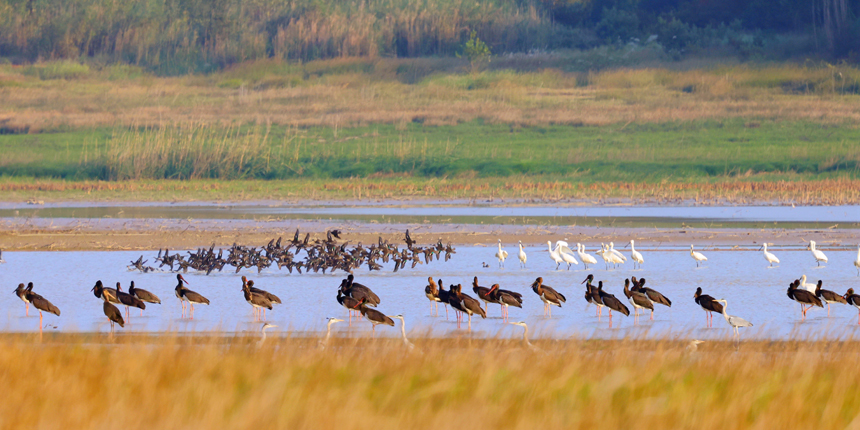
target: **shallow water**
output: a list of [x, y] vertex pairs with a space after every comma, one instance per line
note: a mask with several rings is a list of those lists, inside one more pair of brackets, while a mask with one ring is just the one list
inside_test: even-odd
[[[728, 312], [754, 322], [755, 327], [741, 330], [744, 338], [852, 337], [859, 333], [856, 308], [834, 304], [830, 318], [826, 309], [811, 310], [806, 321], [800, 321], [799, 305], [786, 297], [787, 283], [806, 273], [812, 282], [823, 279], [825, 288], [842, 293], [850, 287], [860, 290], [860, 279], [852, 263], [857, 251], [828, 251], [829, 265], [818, 269], [808, 251], [774, 250], [783, 263], [778, 268], [769, 268], [759, 251], [703, 250], [710, 260], [698, 269], [686, 250], [665, 248], [651, 250], [641, 245], [646, 262], [643, 269], [634, 271], [629, 263], [615, 270], [605, 270], [601, 260], [596, 268], [556, 271], [544, 248], [527, 248], [529, 263], [527, 269], [520, 269], [515, 247], [506, 248], [511, 256], [502, 270], [494, 259], [495, 247], [460, 247], [450, 262], [439, 261], [394, 273], [389, 270], [370, 273], [363, 269], [356, 272], [357, 281], [369, 286], [383, 299], [379, 309], [388, 315], [403, 314], [411, 335], [445, 336], [465, 333], [466, 325], [458, 331], [452, 311], [446, 321], [444, 308], [440, 306], [440, 317], [430, 317], [430, 303], [423, 294], [427, 276], [441, 277], [447, 285], [461, 282], [464, 291], [471, 295], [471, 280], [476, 274], [484, 287], [494, 283], [525, 294], [524, 309], [510, 309], [510, 321], [526, 321], [537, 336], [562, 338], [574, 335], [601, 338], [632, 336], [711, 338], [729, 336], [729, 329], [721, 315], [714, 315], [714, 329], [705, 328], [705, 313], [692, 301], [695, 288], [700, 285], [708, 295], [729, 300]], [[261, 324], [253, 322], [251, 310], [240, 292], [242, 273], [253, 278], [258, 286], [279, 295], [285, 304], [268, 313], [268, 320], [279, 326], [276, 331], [323, 331], [326, 316], [346, 318], [346, 311], [335, 301], [336, 289], [345, 273], [292, 275], [271, 267], [259, 275], [254, 271], [206, 275], [189, 272], [186, 276], [192, 289], [211, 299], [212, 305], [195, 307], [195, 320], [180, 319], [180, 305], [174, 295], [175, 274], [129, 272], [125, 266], [141, 252], [3, 252], [7, 263], [0, 265], [0, 284], [7, 290], [0, 295], [0, 331], [38, 331], [38, 313], [31, 307], [30, 317], [25, 317], [24, 304], [11, 292], [19, 282], [34, 281], [36, 291], [62, 309], [62, 317], [45, 314], [46, 331], [109, 331], [100, 300], [89, 291], [98, 278], [110, 287], [120, 280], [125, 288], [132, 279], [138, 286], [160, 295], [163, 305], [148, 305], [142, 318], [136, 309], [123, 331], [176, 332], [223, 330], [229, 332], [257, 330]], [[672, 308], [657, 307], [654, 322], [644, 316], [636, 328], [632, 317], [614, 316], [611, 330], [606, 312], [599, 322], [593, 306], [586, 308], [581, 282], [589, 272], [605, 282], [605, 289], [626, 302], [622, 291], [623, 279], [632, 275], [646, 278], [649, 286], [662, 292], [674, 302]], [[520, 336], [520, 328], [501, 323], [499, 306], [491, 304], [488, 319], [473, 318], [473, 337]], [[553, 318], [542, 317], [543, 305], [528, 286], [538, 275], [568, 298], [563, 308], [553, 308]], [[335, 325], [335, 331], [366, 335], [371, 325], [365, 320]], [[378, 327], [378, 335], [398, 336], [398, 328]], [[491, 268], [481, 268], [482, 261], [491, 264]], [[152, 261], [154, 251], [143, 254]]]
[[597, 207], [577, 206], [554, 207], [550, 206], [436, 205], [418, 205], [410, 206], [383, 204], [375, 205], [314, 205], [272, 206], [258, 205], [155, 205], [149, 204], [131, 206], [103, 205], [86, 206], [50, 205], [43, 207], [9, 207], [0, 209], [0, 218], [30, 217], [47, 218], [187, 219], [296, 220], [331, 220], [388, 223], [525, 224], [633, 227], [668, 227], [799, 228], [823, 228], [838, 224], [838, 228], [860, 228], [860, 208], [853, 206], [604, 206]]

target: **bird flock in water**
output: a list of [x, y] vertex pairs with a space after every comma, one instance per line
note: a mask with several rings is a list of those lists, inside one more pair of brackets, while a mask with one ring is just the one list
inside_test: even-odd
[[[380, 270], [377, 260], [395, 262], [395, 270], [440, 259], [443, 251], [445, 262], [456, 252], [450, 243], [445, 247], [440, 240], [436, 245], [425, 247], [417, 246], [407, 230], [405, 236], [406, 248], [402, 249], [380, 238], [377, 245], [347, 248], [347, 243], [337, 244], [341, 231], [328, 231], [325, 240], [309, 241], [309, 234], [300, 242], [298, 233], [283, 247], [281, 237], [260, 249], [233, 244], [225, 258], [221, 249], [216, 255], [213, 248], [188, 252], [188, 257], [160, 251], [156, 260], [173, 271], [187, 272], [188, 267], [207, 274], [231, 265], [238, 272], [243, 268], [257, 267], [258, 271], [273, 264], [298, 270], [331, 271], [339, 269], [349, 273], [337, 289], [336, 302], [347, 310], [350, 326], [354, 315], [372, 323], [374, 338], [376, 325], [395, 326], [394, 319], [400, 319], [402, 338], [411, 349], [412, 344], [407, 340], [403, 315], [388, 316], [376, 309], [383, 301], [367, 286], [356, 282], [352, 271], [364, 265], [370, 270]], [[481, 286], [477, 276], [472, 280], [472, 290], [478, 299], [463, 292], [461, 284], [449, 284], [447, 290], [442, 280], [429, 277], [424, 291], [431, 304], [431, 315], [439, 316], [438, 304], [443, 304], [448, 319], [448, 306], [454, 311], [459, 329], [464, 318], [468, 318], [469, 332], [473, 315], [486, 319], [490, 304], [500, 305], [502, 321], [508, 322], [508, 307], [522, 308], [524, 297], [521, 293], [501, 288], [499, 284]], [[125, 292], [118, 281], [115, 288], [105, 287], [100, 279], [90, 291], [103, 302], [103, 311], [113, 330], [116, 323], [122, 328], [131, 317], [130, 308], [146, 309], [146, 304], [162, 304], [157, 294], [136, 287], [133, 280]], [[805, 319], [810, 308], [827, 306], [829, 317], [831, 304], [848, 304], [858, 309], [858, 324], [860, 324], [860, 296], [851, 288], [843, 295], [823, 288], [823, 280], [809, 284], [804, 275], [789, 284], [787, 296], [801, 305], [801, 318]], [[638, 324], [639, 312], [649, 312], [653, 321], [655, 305], [672, 307], [672, 300], [646, 284], [646, 279], [633, 277], [623, 280], [623, 293], [634, 310], [634, 324]], [[608, 312], [611, 328], [613, 311], [627, 317], [631, 312], [621, 299], [604, 290], [604, 281], [595, 282], [594, 274], [589, 274], [580, 284], [585, 284], [584, 301], [597, 307], [595, 313], [599, 320], [605, 307]], [[720, 313], [739, 339], [739, 328], [753, 326], [748, 320], [727, 314], [728, 302], [703, 293], [699, 286], [693, 296], [694, 302], [706, 312], [706, 325], [713, 326], [713, 313]], [[243, 275], [241, 291], [246, 302], [252, 306], [255, 321], [265, 321], [265, 311], [283, 303], [280, 297], [254, 286], [254, 282]], [[577, 255], [585, 266], [597, 264], [597, 259], [585, 251], [585, 246], [577, 242], [575, 255], [566, 241], [558, 241], [554, 247], [548, 240], [549, 256], [558, 269], [563, 264], [578, 265]], [[182, 317], [194, 319], [194, 305], [209, 305], [209, 299], [187, 287], [188, 281], [178, 272], [174, 292], [182, 307]], [[60, 309], [33, 290], [33, 283], [19, 284], [14, 292], [25, 303], [27, 316], [30, 303], [39, 311], [41, 330], [44, 312], [60, 316]], [[532, 292], [544, 303], [544, 317], [552, 317], [552, 306], [561, 308], [568, 299], [538, 276], [531, 285]], [[628, 259], [610, 243], [597, 252], [607, 267], [623, 264]], [[827, 256], [811, 240], [808, 247], [818, 265], [828, 262]], [[632, 239], [629, 243], [631, 260], [640, 267], [645, 261]], [[499, 265], [503, 267], [509, 255], [499, 239], [496, 255]], [[779, 260], [764, 244], [760, 249], [769, 265], [778, 264]], [[691, 245], [690, 256], [698, 266], [708, 259]], [[142, 257], [129, 267], [149, 273], [157, 269], [146, 267]], [[520, 240], [517, 257], [522, 268], [526, 267], [527, 257]], [[328, 317], [326, 340], [330, 337], [332, 324], [345, 320]], [[527, 344], [528, 326], [520, 321], [510, 323], [524, 328], [524, 340]], [[854, 263], [860, 277], [860, 246]], [[304, 260], [296, 261], [296, 254], [301, 250], [307, 252]], [[264, 337], [266, 329], [276, 326], [265, 322], [261, 330]], [[125, 318], [117, 306], [126, 306]], [[0, 263], [5, 262], [0, 251]]]

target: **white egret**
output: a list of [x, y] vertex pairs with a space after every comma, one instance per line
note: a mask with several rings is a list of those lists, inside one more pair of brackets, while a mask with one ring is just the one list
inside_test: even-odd
[[770, 267], [774, 267], [773, 266], [774, 263], [779, 264], [780, 260], [773, 254], [769, 252], [768, 253], [767, 247], [768, 245], [765, 241], [759, 249], [763, 251], [763, 255], [766, 261], [770, 263]]
[[733, 327], [736, 336], [739, 341], [739, 333], [738, 329], [741, 327], [751, 327], [754, 325], [746, 320], [742, 318], [735, 316], [731, 316], [727, 314], [727, 301], [724, 299], [720, 299], [716, 302], [721, 302], [723, 305], [722, 314], [729, 325]]
[[498, 243], [498, 250], [495, 256], [498, 260], [499, 262], [499, 266], [502, 267], [504, 266], [504, 262], [507, 258], [508, 256], [508, 252], [502, 249], [501, 241], [499, 238]]
[[523, 248], [521, 241], [519, 241], [518, 246], [519, 250], [518, 255], [519, 260], [521, 264], [521, 268], [525, 268], [527, 259], [527, 256]]
[[820, 263], [823, 262], [827, 263], [828, 259], [824, 253], [816, 248], [816, 241], [810, 241], [808, 247], [808, 248], [812, 253], [816, 261], [818, 266], [820, 266]]
[[514, 325], [516, 325], [524, 328], [523, 337], [523, 343], [530, 349], [536, 352], [537, 348], [530, 343], [528, 339], [528, 334], [529, 330], [527, 325], [525, 322], [521, 321], [519, 322], [509, 322], [509, 324]]
[[578, 265], [579, 263], [573, 255], [573, 252], [566, 241], [557, 241], [556, 245], [559, 255], [562, 259], [568, 266], [568, 271], [572, 263]]
[[644, 263], [644, 259], [642, 255], [642, 254], [635, 250], [635, 242], [634, 240], [630, 240], [629, 244], [631, 248], [631, 259], [633, 260], [634, 264], [634, 269], [636, 268], [636, 264], [638, 264], [641, 270], [641, 264]]
[[259, 340], [257, 344], [257, 348], [263, 347], [262, 346], [266, 339], [267, 335], [266, 330], [270, 328], [274, 328], [278, 326], [273, 324], [268, 323], [264, 323], [261, 327], [260, 332], [261, 330], [262, 336], [260, 340]]
[[331, 326], [338, 322], [343, 322], [344, 320], [336, 318], [330, 317], [329, 316], [327, 326], [327, 332], [325, 338], [319, 342], [319, 347], [324, 349], [326, 347], [331, 335]]
[[702, 253], [694, 251], [693, 249], [693, 245], [691, 244], [690, 254], [692, 258], [696, 261], [697, 267], [699, 267], [699, 263], [708, 260]]
[[405, 325], [405, 321], [403, 315], [399, 314], [394, 316], [389, 316], [390, 318], [397, 319], [401, 320], [401, 332], [403, 341], [405, 345], [410, 351], [414, 349], [414, 345], [407, 339]]
[[584, 265], [587, 270], [587, 264], [596, 264], [597, 262], [596, 258], [589, 254], [585, 252], [585, 246], [577, 242], [577, 252]]
[[857, 256], [854, 262], [853, 263], [856, 268], [857, 266], [858, 272], [858, 276], [860, 276], [860, 246], [858, 246], [858, 251]]
[[560, 255], [560, 253], [558, 249], [557, 248], [554, 250], [550, 241], [547, 241], [548, 249], [550, 258], [557, 264], [556, 271], [560, 265], [564, 261]]

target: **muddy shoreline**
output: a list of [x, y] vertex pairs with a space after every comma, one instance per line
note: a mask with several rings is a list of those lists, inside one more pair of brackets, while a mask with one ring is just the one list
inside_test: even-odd
[[521, 241], [526, 245], [539, 245], [562, 239], [591, 244], [613, 241], [621, 245], [634, 238], [642, 249], [664, 246], [683, 246], [694, 244], [700, 247], [757, 248], [764, 240], [773, 246], [801, 247], [809, 240], [816, 240], [821, 248], [854, 247], [860, 240], [860, 230], [842, 229], [760, 229], [637, 228], [519, 225], [418, 224], [382, 224], [354, 222], [305, 220], [267, 221], [241, 220], [89, 219], [63, 219], [17, 218], [0, 220], [0, 249], [11, 251], [132, 250], [155, 250], [160, 248], [189, 249], [205, 246], [227, 247], [234, 243], [259, 246], [278, 236], [291, 238], [296, 229], [322, 239], [326, 231], [337, 228], [344, 231], [343, 238], [351, 243], [375, 243], [380, 236], [393, 242], [400, 242], [407, 227], [419, 243], [434, 243], [439, 240], [462, 246], [495, 244], [500, 239], [510, 247]]

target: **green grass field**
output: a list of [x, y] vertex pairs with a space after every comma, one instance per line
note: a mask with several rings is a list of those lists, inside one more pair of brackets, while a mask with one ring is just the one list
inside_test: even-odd
[[301, 129], [278, 126], [223, 127], [184, 125], [162, 129], [98, 128], [39, 134], [0, 135], [0, 150], [5, 154], [0, 164], [0, 175], [8, 177], [61, 178], [74, 180], [175, 179], [318, 179], [397, 176], [417, 178], [453, 178], [529, 176], [574, 179], [582, 183], [625, 181], [697, 181], [766, 175], [768, 180], [793, 179], [857, 178], [860, 173], [860, 130], [852, 126], [834, 126], [795, 121], [761, 121], [729, 120], [650, 124], [616, 124], [604, 127], [555, 125], [539, 126], [517, 126], [472, 122], [451, 126], [427, 126], [412, 123], [404, 127], [386, 124], [340, 129], [316, 127]]

